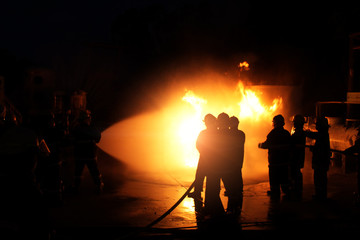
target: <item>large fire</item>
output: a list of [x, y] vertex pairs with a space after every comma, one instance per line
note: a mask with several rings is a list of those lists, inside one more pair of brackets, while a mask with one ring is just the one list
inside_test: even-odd
[[201, 130], [203, 129], [202, 118], [203, 105], [207, 103], [207, 101], [195, 95], [191, 90], [187, 91], [182, 100], [190, 104], [194, 108], [195, 112], [184, 117], [180, 122], [178, 135], [179, 133], [180, 142], [184, 150], [185, 156], [184, 162], [186, 166], [195, 167], [197, 163], [198, 153], [194, 149], [197, 137]]
[[[187, 172], [192, 178], [198, 162], [199, 154], [196, 148], [196, 141], [199, 134], [205, 127], [203, 121], [204, 116], [209, 113], [215, 116], [223, 112], [238, 117], [240, 121], [239, 128], [246, 133], [244, 168], [244, 178], [254, 178], [260, 176], [266, 176], [267, 170], [267, 153], [257, 148], [258, 143], [265, 140], [267, 133], [272, 129], [272, 117], [280, 113], [284, 114], [283, 102], [289, 102], [288, 88], [282, 88], [278, 86], [269, 86], [259, 85], [255, 86], [247, 85], [240, 81], [236, 82], [222, 75], [212, 72], [205, 75], [195, 76], [188, 79], [182, 76], [176, 84], [162, 88], [158, 93], [149, 91], [159, 107], [153, 111], [143, 113], [121, 121], [102, 132], [102, 139], [99, 145], [101, 149], [122, 161], [131, 169], [142, 171], [170, 172], [179, 171], [182, 177]], [[250, 67], [245, 63], [241, 67], [244, 71]]]
[[267, 120], [272, 116], [275, 111], [279, 109], [282, 104], [282, 97], [275, 98], [270, 106], [266, 106], [255, 92], [250, 89], [245, 89], [245, 88], [242, 82], [239, 82], [238, 87], [238, 91], [241, 93], [242, 97], [241, 101], [238, 104], [240, 108], [240, 113], [237, 117], [241, 119], [250, 119], [254, 121]]
[[235, 107], [237, 104], [237, 108], [233, 108], [232, 106], [225, 106], [221, 109], [218, 109], [211, 106], [205, 106], [208, 101], [196, 95], [193, 91], [187, 90], [182, 100], [193, 107], [194, 111], [183, 117], [179, 126], [179, 135], [185, 156], [184, 162], [186, 166], [191, 167], [197, 166], [198, 159], [199, 155], [195, 147], [196, 140], [201, 130], [205, 129], [202, 121], [203, 117], [208, 113], [216, 115], [222, 112], [226, 112], [231, 116], [235, 116], [239, 118], [241, 122], [246, 121], [254, 122], [265, 121], [270, 122], [274, 114], [282, 105], [282, 98], [280, 97], [273, 99], [272, 105], [267, 105], [262, 102], [260, 96], [263, 93], [254, 91], [249, 88], [247, 90], [241, 80], [237, 86], [236, 91], [240, 97], [239, 99], [234, 99]]

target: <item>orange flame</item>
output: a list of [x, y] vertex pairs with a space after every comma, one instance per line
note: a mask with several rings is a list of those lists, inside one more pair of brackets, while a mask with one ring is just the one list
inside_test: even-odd
[[273, 103], [271, 106], [267, 106], [262, 103], [260, 99], [255, 92], [249, 89], [245, 89], [245, 88], [242, 82], [238, 82], [238, 90], [242, 96], [242, 99], [238, 104], [240, 108], [240, 113], [238, 117], [241, 119], [250, 118], [254, 121], [258, 121], [263, 119], [265, 118], [267, 119], [272, 116], [272, 115], [282, 104], [282, 99], [281, 97], [273, 99]]
[[202, 121], [202, 115], [203, 105], [207, 103], [207, 101], [197, 96], [190, 90], [183, 96], [182, 100], [186, 102], [191, 104], [195, 111], [190, 115], [185, 117], [180, 124], [178, 134], [180, 138], [180, 142], [184, 148], [185, 160], [185, 165], [191, 167], [196, 167], [199, 154], [196, 150], [194, 150], [196, 143], [197, 136], [204, 127]]
[[245, 61], [244, 62], [240, 62], [238, 66], [240, 69], [240, 71], [246, 71], [250, 70], [249, 65], [249, 63]]
[[[280, 97], [273, 99], [272, 105], [269, 106], [263, 103], [259, 96], [261, 93], [245, 88], [242, 82], [239, 82], [237, 86], [237, 92], [240, 93], [241, 99], [234, 99], [232, 104], [236, 106], [235, 108], [231, 106], [224, 106], [220, 109], [207, 105], [207, 100], [195, 95], [193, 91], [187, 91], [181, 100], [188, 103], [193, 107], [194, 112], [183, 117], [178, 130], [178, 134], [185, 154], [185, 165], [189, 167], [196, 167], [199, 155], [195, 147], [197, 136], [204, 127], [202, 120], [205, 114], [212, 113], [215, 115], [224, 111], [230, 115], [236, 116], [243, 121], [246, 120], [253, 122], [265, 121], [270, 122], [275, 111], [279, 110], [282, 105], [282, 98]], [[235, 111], [233, 110], [241, 108], [239, 110]]]
[[[271, 130], [271, 120], [283, 107], [283, 100], [275, 95], [282, 91], [274, 91], [274, 87], [260, 86], [245, 86], [241, 82], [234, 86], [231, 82], [219, 81], [213, 81], [213, 79], [223, 80], [211, 74], [211, 82], [201, 82], [201, 85], [195, 85], [197, 90], [178, 93], [182, 86], [176, 86], [176, 91], [171, 90], [167, 96], [167, 100], [162, 107], [156, 111], [143, 113], [124, 120], [115, 124], [103, 132], [99, 147], [118, 159], [123, 161], [133, 170], [161, 172], [166, 171], [180, 171], [182, 177], [186, 173], [194, 173], [199, 158], [199, 154], [196, 148], [196, 142], [198, 135], [205, 127], [202, 120], [207, 113], [211, 113], [215, 116], [222, 112], [226, 112], [231, 116], [237, 116], [240, 121], [239, 128], [245, 132], [246, 136], [245, 148], [244, 177], [263, 176], [267, 174], [267, 152], [258, 150], [257, 143], [264, 140], [265, 135]], [[284, 100], [289, 95], [284, 94]]]

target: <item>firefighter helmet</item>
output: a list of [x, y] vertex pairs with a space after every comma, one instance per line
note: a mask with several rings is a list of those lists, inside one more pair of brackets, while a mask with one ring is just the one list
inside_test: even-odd
[[296, 123], [301, 124], [302, 124], [302, 125], [306, 122], [304, 117], [302, 115], [298, 114], [294, 116], [292, 122], [293, 120], [294, 124]]
[[237, 128], [239, 124], [239, 119], [237, 117], [233, 116], [231, 118], [230, 116], [229, 122], [230, 128]]
[[205, 115], [204, 120], [203, 120], [205, 124], [205, 125], [209, 126], [207, 125], [211, 124], [209, 125], [214, 124], [216, 123], [216, 117], [213, 115], [209, 113], [210, 114]]
[[320, 116], [316, 118], [316, 128], [317, 130], [322, 129], [328, 129], [330, 126], [328, 122], [328, 119], [326, 117]]
[[219, 128], [228, 128], [229, 126], [229, 115], [223, 112], [224, 113], [220, 113], [217, 118], [218, 122]]
[[285, 121], [284, 117], [280, 114], [278, 115], [277, 115], [274, 117], [272, 123], [273, 121], [274, 126], [283, 126], [285, 125]]

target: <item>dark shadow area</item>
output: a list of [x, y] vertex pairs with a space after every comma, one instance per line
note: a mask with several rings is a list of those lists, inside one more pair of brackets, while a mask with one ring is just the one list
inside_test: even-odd
[[105, 186], [104, 189], [104, 193], [111, 193], [115, 191], [120, 187], [121, 187], [126, 180], [127, 176], [127, 168], [126, 164], [103, 151], [103, 150], [99, 149], [98, 152], [98, 160], [99, 170], [100, 168], [103, 175], [103, 177]]
[[[91, 156], [93, 165], [99, 168], [94, 171], [87, 161], [75, 177], [74, 136], [71, 132], [82, 111], [90, 110], [100, 132], [120, 121], [142, 113], [164, 108], [164, 88], [192, 86], [193, 75], [201, 83], [206, 72], [216, 72], [229, 82], [236, 82], [243, 78], [251, 85], [293, 86], [300, 91], [294, 101], [299, 104], [291, 111], [314, 116], [316, 101], [345, 101], [347, 92], [359, 90], [358, 52], [351, 58], [349, 35], [360, 31], [360, 7], [345, 3], [318, 5], [303, 3], [294, 7], [293, 3], [260, 3], [249, 1], [206, 1], [202, 0], [170, 1], [161, 0], [141, 1], [111, 1], [106, 2], [64, 3], [59, 1], [31, 3], [27, 1], [5, 3], [0, 16], [1, 30], [0, 47], [0, 107], [6, 106], [7, 110], [1, 109], [1, 121], [10, 122], [11, 126], [0, 126], [0, 239], [26, 238], [58, 240], [81, 239], [120, 239], [130, 233], [136, 232], [135, 239], [159, 239], [211, 237], [212, 232], [218, 235], [238, 234], [244, 238], [277, 237], [279, 232], [293, 231], [291, 235], [280, 235], [288, 238], [313, 232], [329, 236], [334, 231], [359, 230], [360, 208], [354, 201], [353, 192], [359, 190], [354, 173], [335, 172], [331, 168], [337, 164], [349, 169], [360, 168], [359, 159], [340, 159], [338, 163], [329, 162], [330, 170], [314, 174], [323, 181], [319, 188], [326, 186], [328, 199], [322, 197], [323, 201], [314, 200], [313, 170], [309, 166], [309, 155], [303, 173], [299, 166], [294, 173], [300, 180], [302, 198], [296, 199], [286, 198], [280, 188], [286, 181], [270, 177], [270, 188], [276, 199], [267, 196], [268, 181], [258, 178], [244, 185], [242, 179], [236, 183], [233, 179], [242, 176], [242, 165], [233, 171], [224, 182], [228, 197], [228, 212], [241, 211], [234, 216], [227, 214], [220, 195], [220, 180], [227, 176], [204, 174], [216, 180], [209, 182], [210, 198], [214, 195], [214, 218], [209, 218], [203, 211], [203, 203], [194, 197], [194, 206], [185, 206], [157, 228], [147, 229], [143, 227], [166, 211], [183, 193], [183, 185], [170, 180], [167, 175], [153, 176], [133, 175], [126, 163], [131, 159], [117, 159], [100, 149]], [[59, 141], [43, 143], [45, 123], [43, 116], [53, 114], [62, 131]], [[287, 175], [286, 170], [270, 163], [270, 175]], [[238, 64], [246, 60], [250, 65], [250, 71], [240, 76]], [[335, 115], [340, 111], [345, 116], [345, 109], [324, 106], [323, 110]], [[358, 118], [358, 107], [347, 107], [347, 115]], [[83, 182], [76, 193], [72, 190], [77, 176]], [[96, 149], [99, 138], [92, 142], [92, 150]], [[353, 90], [347, 82], [349, 78], [353, 80]], [[243, 231], [252, 227], [256, 232]], [[103, 193], [99, 188], [103, 179]], [[94, 181], [98, 188], [98, 193], [94, 188]], [[262, 165], [268, 165], [265, 158]], [[2, 115], [8, 110], [9, 116]]]

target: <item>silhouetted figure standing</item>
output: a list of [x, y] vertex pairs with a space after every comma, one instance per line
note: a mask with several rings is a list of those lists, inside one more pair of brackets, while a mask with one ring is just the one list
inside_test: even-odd
[[229, 124], [228, 139], [227, 146], [225, 154], [227, 154], [229, 158], [227, 164], [226, 169], [224, 172], [223, 180], [226, 190], [226, 194], [228, 197], [228, 202], [227, 213], [240, 214], [242, 205], [243, 181], [242, 174], [242, 170], [244, 158], [245, 133], [238, 129], [239, 119], [234, 116], [229, 119]]
[[304, 167], [305, 155], [306, 135], [304, 129], [305, 118], [301, 115], [295, 115], [293, 119], [293, 123], [294, 131], [291, 136], [292, 149], [291, 154], [292, 159], [290, 163], [290, 172], [293, 188], [294, 193], [297, 198], [301, 198], [303, 189], [303, 176], [301, 170]]
[[234, 165], [234, 158], [232, 155], [232, 139], [230, 133], [230, 120], [229, 115], [223, 112], [219, 114], [217, 118], [218, 122], [219, 135], [218, 139], [219, 161], [218, 171], [224, 184], [225, 190], [226, 190], [225, 195], [228, 196], [227, 212], [233, 212], [235, 207], [234, 206], [234, 198], [236, 191], [235, 183], [236, 183], [234, 176], [234, 168], [236, 168]]
[[[4, 121], [4, 117], [0, 119], [0, 187], [1, 191], [0, 204], [1, 220], [9, 221], [12, 224], [16, 224], [12, 237], [22, 239], [28, 238], [35, 239], [48, 239], [49, 230], [48, 219], [46, 210], [41, 193], [37, 186], [34, 172], [36, 167], [37, 157], [41, 152], [38, 139], [35, 133], [31, 130], [17, 124], [16, 118], [9, 117], [13, 120]], [[43, 148], [47, 148], [45, 142], [42, 141]], [[0, 106], [1, 109], [5, 111], [3, 106]], [[21, 234], [18, 236], [15, 234]]]
[[61, 147], [65, 138], [65, 130], [60, 126], [56, 123], [54, 114], [48, 113], [46, 120], [46, 127], [43, 132], [43, 136], [50, 150], [50, 154], [47, 158], [43, 159], [42, 179], [41, 184], [46, 198], [53, 204], [61, 204], [62, 200], [62, 192], [63, 186], [61, 174], [61, 164], [62, 166], [61, 151], [62, 151]]
[[196, 146], [200, 154], [198, 166], [196, 174], [196, 180], [195, 189], [193, 195], [194, 197], [199, 199], [201, 197], [201, 193], [203, 186], [203, 182], [205, 175], [206, 177], [205, 204], [205, 213], [215, 217], [224, 214], [224, 209], [219, 195], [220, 193], [220, 175], [218, 171], [218, 163], [219, 159], [218, 155], [218, 139], [217, 120], [212, 114], [207, 114], [204, 119], [205, 124], [207, 128], [205, 130], [201, 131], [196, 142]]
[[316, 122], [316, 128], [317, 132], [306, 131], [306, 136], [310, 138], [315, 139], [315, 143], [311, 150], [313, 155], [312, 158], [312, 167], [314, 170], [314, 178], [315, 192], [314, 199], [319, 200], [325, 200], [327, 197], [327, 171], [329, 170], [330, 158], [331, 154], [330, 149], [330, 143], [328, 130], [330, 126], [329, 127], [328, 120], [324, 117], [317, 117]]
[[205, 123], [206, 129], [201, 131], [197, 139], [196, 146], [200, 154], [197, 168], [195, 176], [195, 182], [194, 191], [188, 195], [194, 198], [201, 199], [201, 193], [203, 190], [203, 186], [204, 180], [209, 170], [206, 168], [209, 168], [209, 158], [212, 158], [213, 156], [211, 152], [215, 146], [215, 142], [214, 141], [216, 137], [217, 131], [217, 122], [216, 117], [211, 114], [207, 114], [204, 118], [203, 122]]
[[100, 141], [101, 136], [101, 132], [92, 124], [91, 120], [90, 111], [81, 111], [79, 118], [79, 122], [77, 126], [75, 126], [71, 133], [74, 141], [75, 172], [75, 176], [74, 191], [78, 192], [82, 178], [82, 174], [85, 166], [87, 166], [96, 186], [97, 193], [101, 192], [103, 188], [103, 184], [102, 177], [98, 168], [97, 161], [97, 147], [96, 143]]
[[289, 185], [289, 172], [290, 150], [290, 133], [286, 130], [284, 128], [285, 123], [283, 115], [278, 115], [273, 118], [273, 128], [267, 136], [266, 142], [259, 143], [259, 148], [268, 149], [269, 176], [270, 190], [268, 193], [272, 198], [277, 199], [280, 197], [280, 186], [284, 193], [287, 194]]
[[357, 157], [357, 191], [354, 195], [356, 203], [359, 204], [360, 202], [360, 143], [359, 132], [358, 134], [358, 138], [355, 142], [355, 144], [351, 147], [347, 148], [344, 152], [344, 154], [357, 154], [356, 159]]

